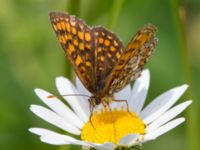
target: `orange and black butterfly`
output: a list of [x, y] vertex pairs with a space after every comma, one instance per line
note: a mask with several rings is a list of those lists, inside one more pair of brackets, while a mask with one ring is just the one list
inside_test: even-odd
[[90, 91], [91, 95], [89, 99], [90, 105], [92, 108], [97, 105], [101, 104], [108, 105], [112, 101], [114, 93], [119, 91], [127, 85], [131, 81], [139, 77], [144, 65], [146, 64], [150, 57], [157, 43], [157, 39], [155, 36], [157, 30], [154, 25], [149, 24], [141, 28], [133, 37], [126, 48], [123, 45], [119, 38], [113, 33], [109, 31], [105, 28], [101, 26], [89, 27], [85, 22], [80, 19], [66, 13], [52, 12], [48, 15], [50, 15], [50, 19], [59, 41], [66, 55], [73, 67], [73, 68], [80, 80], [88, 91]]

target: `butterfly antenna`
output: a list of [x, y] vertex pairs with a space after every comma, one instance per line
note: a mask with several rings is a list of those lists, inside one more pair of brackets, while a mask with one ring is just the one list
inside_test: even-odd
[[61, 95], [57, 96], [51, 95], [47, 96], [47, 98], [60, 98], [68, 96], [79, 96], [86, 97], [90, 98], [90, 96], [83, 94], [64, 94], [66, 95]]
[[91, 111], [89, 118], [89, 120], [94, 130], [96, 129], [92, 121], [92, 116], [94, 112], [94, 107], [90, 105], [90, 113]]

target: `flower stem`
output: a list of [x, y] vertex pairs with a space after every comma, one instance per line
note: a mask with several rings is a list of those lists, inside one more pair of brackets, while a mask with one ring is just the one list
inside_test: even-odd
[[119, 15], [119, 13], [123, 4], [124, 0], [116, 0], [114, 1], [113, 2], [113, 3], [110, 14], [109, 18], [108, 25], [107, 25], [109, 29], [113, 29], [114, 26], [116, 22]]
[[[187, 44], [187, 34], [185, 29], [186, 27], [186, 12], [185, 5], [181, 4], [184, 2], [180, 0], [171, 0], [171, 8], [173, 19], [175, 31], [177, 31], [177, 39], [179, 43], [182, 53], [182, 64], [184, 76], [183, 77], [186, 82], [191, 86], [186, 94], [185, 98], [190, 99], [194, 96], [192, 88], [191, 75], [190, 65], [189, 52]], [[197, 110], [196, 105], [194, 100], [192, 107], [186, 111], [187, 125], [186, 123], [187, 144], [187, 148], [185, 149], [198, 150], [200, 149], [198, 139], [198, 133], [197, 119], [198, 121], [197, 114]]]

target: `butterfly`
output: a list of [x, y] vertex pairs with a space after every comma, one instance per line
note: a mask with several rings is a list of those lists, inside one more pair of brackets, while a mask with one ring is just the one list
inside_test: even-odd
[[121, 90], [129, 83], [139, 77], [144, 66], [148, 61], [151, 56], [158, 41], [155, 35], [158, 29], [152, 24], [148, 24], [142, 27], [133, 37], [130, 41], [126, 48], [117, 36], [113, 33], [107, 30], [105, 27], [99, 26], [90, 27], [82, 20], [72, 15], [66, 13], [54, 12], [49, 13], [51, 23], [59, 41], [64, 51], [66, 56], [73, 67], [76, 74], [79, 78], [82, 83], [85, 87], [91, 94], [90, 98], [88, 99], [90, 104], [92, 108], [100, 104], [109, 105], [113, 100], [113, 94]]

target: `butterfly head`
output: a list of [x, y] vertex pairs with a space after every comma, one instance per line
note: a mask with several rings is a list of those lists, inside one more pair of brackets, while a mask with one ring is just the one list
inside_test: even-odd
[[100, 104], [101, 104], [101, 98], [98, 97], [94, 95], [95, 96], [91, 96], [89, 99], [89, 102], [92, 107], [94, 107]]

